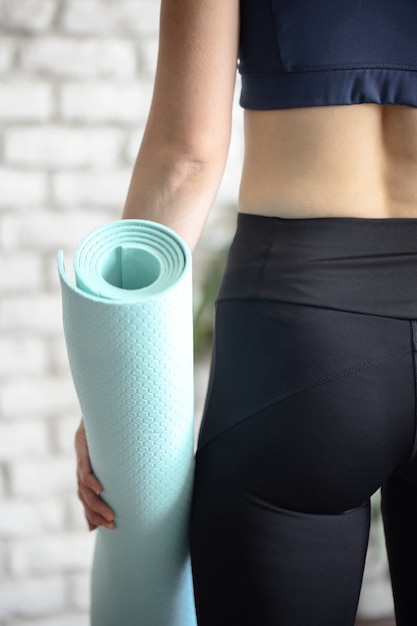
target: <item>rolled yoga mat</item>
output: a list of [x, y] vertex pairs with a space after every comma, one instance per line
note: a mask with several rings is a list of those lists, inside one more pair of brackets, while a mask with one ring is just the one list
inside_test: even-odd
[[104, 487], [103, 498], [114, 508], [116, 515], [116, 531], [98, 528], [91, 577], [91, 626], [192, 626], [196, 624], [188, 546], [188, 522], [194, 466], [193, 451], [193, 382], [191, 268], [190, 253], [180, 238], [171, 230], [156, 223], [139, 220], [120, 220], [97, 228], [80, 241], [74, 255], [75, 284], [69, 279], [65, 270], [62, 250], [58, 254], [58, 267], [61, 281], [64, 329], [71, 372], [84, 419], [93, 469]]

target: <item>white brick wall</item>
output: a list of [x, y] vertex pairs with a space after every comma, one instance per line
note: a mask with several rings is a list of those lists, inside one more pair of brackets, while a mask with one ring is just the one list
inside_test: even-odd
[[25, 41], [21, 46], [21, 69], [28, 74], [37, 73], [61, 79], [69, 78], [76, 79], [95, 79], [99, 77], [110, 79], [134, 79], [138, 64], [136, 50], [134, 42], [111, 38], [104, 40], [91, 38], [74, 40], [57, 36], [45, 37], [46, 38]]
[[[69, 272], [70, 255], [80, 238], [94, 226], [120, 216], [134, 159], [136, 155], [152, 93], [152, 81], [156, 60], [159, 7], [157, 0], [0, 0], [0, 537], [0, 626], [88, 626], [89, 577], [94, 536], [88, 532], [76, 492], [73, 442], [79, 411], [68, 369], [62, 331], [60, 298], [56, 268], [56, 250], [64, 249]], [[230, 231], [223, 223], [222, 208], [235, 202], [238, 183], [236, 168], [241, 158], [240, 122], [237, 122], [229, 166], [211, 222], [214, 227], [222, 220], [220, 244], [228, 239]], [[218, 241], [209, 228], [196, 257], [197, 274]]]
[[[33, 171], [24, 171], [5, 167], [0, 168], [0, 210], [11, 208], [15, 209], [26, 208], [30, 206], [38, 206], [45, 203], [47, 195], [47, 177], [45, 172]], [[4, 233], [2, 228], [0, 235]]]
[[14, 79], [9, 81], [4, 81], [0, 86], [0, 121], [14, 122], [18, 121], [31, 122], [42, 122], [48, 120], [51, 116], [53, 109], [53, 93], [52, 86], [44, 82], [22, 82]]
[[2, 15], [4, 27], [11, 32], [38, 33], [45, 31], [50, 26], [58, 4], [52, 0], [20, 0], [18, 3], [13, 0], [3, 0], [2, 5], [3, 14]]
[[119, 129], [103, 127], [97, 128], [61, 127], [55, 124], [39, 126], [31, 128], [25, 127], [10, 128], [4, 131], [4, 158], [9, 165], [25, 168], [42, 169], [55, 171], [67, 168], [114, 166], [118, 160], [123, 144], [123, 132]]
[[0, 589], [0, 619], [2, 619], [2, 624], [16, 624], [14, 617], [26, 617], [31, 619], [61, 613], [65, 610], [67, 593], [66, 592], [66, 582], [63, 576], [49, 576], [47, 577], [42, 577], [18, 579], [11, 579], [1, 584]]

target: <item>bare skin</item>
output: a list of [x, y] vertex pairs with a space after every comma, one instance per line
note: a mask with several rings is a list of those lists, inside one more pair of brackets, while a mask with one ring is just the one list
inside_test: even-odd
[[277, 216], [286, 218], [333, 217], [380, 218], [417, 217], [417, 109], [405, 106], [367, 105], [323, 107], [263, 112], [245, 111], [245, 126], [246, 148], [239, 204], [239, 211]]
[[[277, 111], [245, 111], [245, 155], [239, 197], [239, 211], [285, 218], [347, 217], [364, 218], [417, 218], [417, 110], [406, 106], [370, 105], [323, 107]], [[218, 189], [226, 161], [231, 129], [231, 117], [237, 62], [239, 0], [210, 0], [200, 3], [190, 0], [162, 0], [160, 44], [153, 100], [146, 129], [134, 168], [123, 214], [123, 218], [141, 218], [161, 222], [177, 231], [193, 250], [197, 243]], [[90, 530], [102, 525], [110, 529], [115, 528], [115, 514], [100, 496], [102, 486], [92, 472], [83, 422], [81, 421], [76, 436], [78, 494], [84, 508]]]

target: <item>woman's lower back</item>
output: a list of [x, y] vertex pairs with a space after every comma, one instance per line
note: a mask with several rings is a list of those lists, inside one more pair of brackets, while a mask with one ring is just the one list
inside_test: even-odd
[[245, 111], [245, 156], [238, 209], [242, 212], [291, 218], [332, 217], [359, 217], [376, 218], [417, 217], [417, 109], [405, 106], [365, 104], [361, 105], [322, 107], [273, 111]]

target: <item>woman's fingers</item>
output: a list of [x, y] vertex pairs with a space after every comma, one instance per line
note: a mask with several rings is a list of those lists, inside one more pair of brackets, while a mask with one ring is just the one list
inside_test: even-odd
[[93, 474], [89, 456], [86, 434], [83, 421], [82, 419], [75, 435], [75, 447], [77, 459], [77, 471], [78, 493], [79, 498], [82, 502], [89, 529], [92, 530], [98, 526], [104, 526], [109, 529], [115, 528], [114, 519], [114, 512], [99, 496], [103, 490], [102, 485]]
[[104, 526], [109, 529], [113, 529], [115, 527], [114, 520], [114, 513], [110, 507], [95, 493], [91, 489], [79, 486], [78, 493], [79, 498], [84, 506], [84, 510], [90, 530], [94, 529], [98, 526]]
[[79, 456], [77, 450], [77, 456], [78, 460], [77, 465], [77, 476], [79, 484], [83, 486], [84, 488], [92, 491], [98, 495], [102, 493], [103, 489], [101, 484], [92, 472], [91, 466], [87, 450], [87, 456], [86, 458]]

